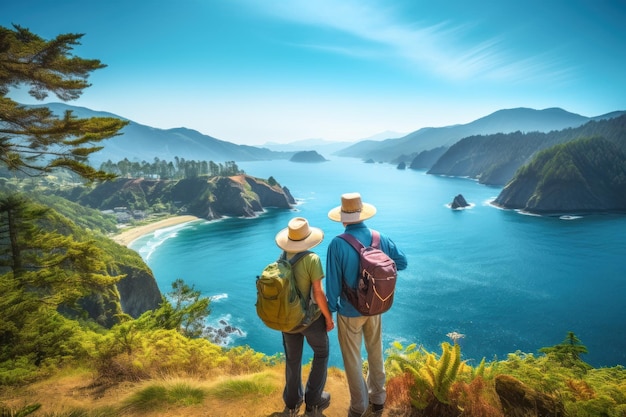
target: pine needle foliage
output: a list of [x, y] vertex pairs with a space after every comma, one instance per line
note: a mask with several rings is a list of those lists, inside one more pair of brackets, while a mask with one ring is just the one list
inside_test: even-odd
[[21, 86], [30, 87], [28, 93], [37, 100], [44, 100], [50, 92], [63, 101], [78, 99], [85, 88], [90, 86], [87, 80], [91, 72], [106, 67], [99, 60], [80, 58], [72, 54], [73, 47], [80, 44], [81, 34], [61, 34], [51, 40], [46, 40], [17, 24], [12, 28], [0, 27], [0, 124], [0, 164], [11, 170], [35, 176], [50, 172], [56, 168], [64, 168], [90, 181], [112, 179], [114, 175], [92, 168], [88, 163], [88, 156], [102, 149], [101, 141], [117, 135], [128, 122], [115, 118], [96, 118], [82, 119], [75, 117], [70, 110], [60, 117], [45, 107], [25, 107], [6, 97], [10, 91]]

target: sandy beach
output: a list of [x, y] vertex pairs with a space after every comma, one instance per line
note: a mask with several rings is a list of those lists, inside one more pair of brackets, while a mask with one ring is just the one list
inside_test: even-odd
[[146, 234], [156, 231], [156, 230], [200, 219], [198, 217], [190, 215], [185, 215], [183, 216], [178, 216], [169, 218], [145, 225], [124, 229], [118, 234], [111, 237], [116, 242], [122, 245], [127, 246], [133, 241]]

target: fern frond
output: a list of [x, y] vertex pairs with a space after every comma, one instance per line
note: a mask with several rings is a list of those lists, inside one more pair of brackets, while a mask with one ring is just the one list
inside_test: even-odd
[[442, 385], [447, 373], [451, 358], [451, 351], [450, 346], [447, 342], [441, 343], [442, 350], [442, 354], [439, 360], [436, 370], [436, 382], [435, 386], [439, 387]]
[[394, 341], [393, 343], [392, 341], [392, 347], [398, 351], [403, 351], [404, 349], [403, 345], [399, 342], [398, 341]]
[[426, 366], [421, 368], [419, 374], [422, 379], [426, 382], [427, 382], [429, 388], [433, 390], [436, 385], [436, 377], [434, 372], [432, 368]]
[[482, 358], [482, 359], [479, 365], [474, 371], [472, 376], [474, 377], [472, 378], [480, 377], [484, 377], [485, 371], [485, 358]]

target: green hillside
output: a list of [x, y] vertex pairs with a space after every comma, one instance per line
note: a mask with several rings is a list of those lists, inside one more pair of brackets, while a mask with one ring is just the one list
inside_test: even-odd
[[491, 185], [504, 185], [512, 178], [517, 169], [531, 160], [537, 152], [555, 145], [582, 138], [597, 137], [602, 137], [616, 145], [621, 151], [626, 152], [626, 114], [621, 116], [605, 120], [591, 121], [580, 127], [553, 131], [548, 133], [534, 132], [524, 133], [520, 131], [514, 133], [474, 136], [466, 137], [449, 148], [428, 171], [429, 174], [467, 177], [477, 179], [481, 183]]
[[582, 139], [554, 146], [537, 154], [530, 163], [522, 167], [502, 191], [495, 201], [497, 205], [507, 208], [514, 208], [537, 213], [557, 213], [626, 212], [626, 155], [617, 145], [601, 137], [591, 139]]

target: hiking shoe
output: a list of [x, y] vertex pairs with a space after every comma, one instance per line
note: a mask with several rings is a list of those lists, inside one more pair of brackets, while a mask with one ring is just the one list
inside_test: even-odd
[[325, 409], [329, 407], [331, 398], [330, 393], [324, 391], [321, 395], [320, 401], [318, 404], [314, 405], [306, 405], [306, 410], [307, 414], [311, 415], [315, 415]]
[[300, 407], [291, 409], [292, 408], [285, 407], [283, 414], [286, 417], [297, 417], [299, 414], [299, 408]]
[[382, 415], [384, 408], [384, 404], [378, 404], [370, 403], [370, 409], [373, 417], [374, 416], [382, 416]]
[[291, 417], [295, 417], [299, 415], [299, 411], [303, 401], [299, 401], [294, 408], [290, 408], [286, 406], [283, 412], [283, 415], [286, 416]]
[[367, 413], [360, 413], [355, 411], [351, 409], [349, 409], [348, 417], [362, 417]]

